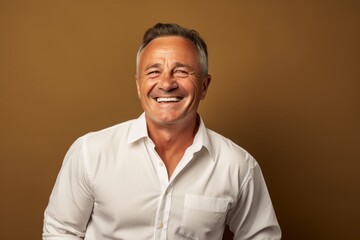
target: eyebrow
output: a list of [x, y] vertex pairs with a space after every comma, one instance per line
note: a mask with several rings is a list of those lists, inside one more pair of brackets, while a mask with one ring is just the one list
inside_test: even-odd
[[[152, 68], [158, 68], [162, 67], [162, 64], [158, 63], [155, 63], [147, 66], [145, 66], [147, 67], [143, 70], [146, 71]], [[175, 64], [174, 68], [182, 67], [186, 67], [187, 68], [192, 69], [189, 65], [181, 63], [182, 62], [175, 62]]]
[[192, 69], [189, 65], [178, 62], [175, 63], [175, 68], [180, 67], [185, 67], [191, 69]]
[[160, 63], [157, 63], [153, 64], [146, 66], [147, 67], [143, 70], [146, 71], [152, 68], [157, 68], [161, 67], [161, 64]]

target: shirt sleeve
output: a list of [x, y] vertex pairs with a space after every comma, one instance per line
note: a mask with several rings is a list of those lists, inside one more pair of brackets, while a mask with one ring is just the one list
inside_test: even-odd
[[50, 197], [49, 202], [44, 214], [43, 236], [43, 240], [58, 240], [83, 239], [85, 235], [87, 223], [88, 223], [93, 207], [93, 200], [91, 188], [91, 176], [89, 167], [87, 162], [86, 153], [84, 149], [84, 138], [79, 138], [69, 149], [65, 157], [60, 171]]
[[230, 229], [234, 234], [234, 240], [277, 240], [281, 239], [281, 232], [265, 182], [260, 167], [253, 158], [252, 166], [250, 166], [249, 170], [241, 186], [239, 198], [234, 208], [230, 210], [227, 221]]

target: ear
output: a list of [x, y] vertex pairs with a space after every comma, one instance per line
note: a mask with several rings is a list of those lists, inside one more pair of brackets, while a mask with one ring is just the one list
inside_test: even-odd
[[138, 74], [136, 74], [135, 77], [136, 87], [139, 100], [141, 97], [140, 91], [141, 93], [140, 88], [140, 81], [142, 81], [138, 78]]
[[201, 100], [203, 100], [206, 96], [207, 91], [211, 81], [211, 75], [207, 75], [202, 81], [202, 85]]

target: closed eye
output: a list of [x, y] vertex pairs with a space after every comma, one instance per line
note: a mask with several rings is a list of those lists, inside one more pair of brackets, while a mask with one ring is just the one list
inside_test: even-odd
[[152, 70], [154, 71], [150, 71], [146, 73], [147, 76], [152, 77], [156, 77], [160, 75], [160, 71], [156, 70]]
[[187, 71], [179, 69], [178, 69], [174, 71], [174, 77], [181, 77], [179, 78], [187, 77], [189, 74]]

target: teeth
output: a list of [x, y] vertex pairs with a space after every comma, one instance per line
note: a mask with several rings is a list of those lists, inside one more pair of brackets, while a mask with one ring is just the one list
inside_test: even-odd
[[175, 97], [160, 97], [156, 99], [158, 103], [159, 102], [177, 102], [181, 100], [181, 98]]

